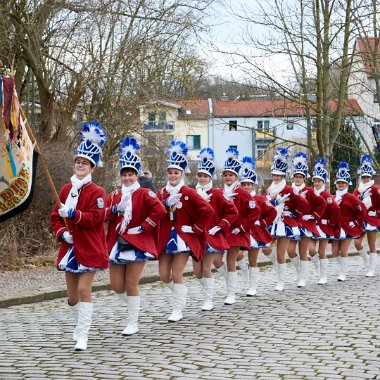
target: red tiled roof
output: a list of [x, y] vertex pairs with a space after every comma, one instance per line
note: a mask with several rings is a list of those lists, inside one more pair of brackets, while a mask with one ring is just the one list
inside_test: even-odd
[[[304, 105], [294, 100], [282, 99], [269, 100], [257, 99], [252, 100], [232, 101], [213, 100], [213, 109], [215, 117], [295, 117], [304, 116], [306, 113], [306, 109]], [[347, 114], [356, 115], [362, 114], [362, 110], [356, 100], [348, 99], [346, 104], [345, 111]], [[334, 101], [330, 101], [330, 107], [331, 111], [335, 111], [337, 107], [337, 103]], [[317, 114], [312, 106], [309, 111], [313, 117]], [[311, 106], [316, 101], [310, 101]]]
[[[368, 77], [373, 77], [374, 72], [376, 67], [377, 70], [377, 74], [380, 74], [380, 41], [378, 41], [376, 48], [376, 39], [372, 37], [366, 38], [357, 38], [357, 48], [363, 61], [364, 67], [365, 67], [365, 71]], [[376, 66], [375, 65], [376, 62]]]

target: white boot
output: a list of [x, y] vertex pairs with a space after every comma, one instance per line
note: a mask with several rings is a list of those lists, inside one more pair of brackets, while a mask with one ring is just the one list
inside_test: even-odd
[[228, 272], [227, 275], [228, 279], [227, 280], [228, 287], [227, 296], [224, 302], [224, 304], [229, 305], [233, 304], [237, 301], [235, 301], [235, 297], [237, 282], [237, 272]]
[[300, 278], [300, 260], [299, 256], [297, 256], [295, 257], [290, 259], [296, 270], [296, 281], [298, 282]]
[[248, 285], [248, 280], [249, 276], [248, 271], [248, 263], [247, 259], [244, 254], [242, 259], [236, 262], [241, 270], [242, 276], [242, 282], [243, 288], [247, 283]]
[[125, 329], [123, 330], [122, 335], [126, 336], [127, 335], [132, 335], [138, 332], [138, 320], [140, 309], [140, 296], [127, 296], [127, 325]]
[[272, 270], [274, 274], [277, 274], [278, 264], [277, 260], [277, 256], [275, 252], [272, 251], [270, 255], [265, 255], [265, 257], [269, 259], [272, 263]]
[[374, 253], [370, 253], [369, 256], [369, 264], [368, 269], [369, 269], [366, 275], [366, 277], [373, 277], [375, 276], [375, 272], [377, 260], [377, 254], [376, 252]]
[[202, 310], [205, 311], [209, 311], [213, 309], [213, 302], [214, 284], [214, 280], [215, 279], [211, 278], [204, 277], [203, 280], [204, 291], [205, 299], [204, 305], [202, 306]]
[[201, 286], [201, 287], [203, 291], [204, 285], [204, 277], [200, 277], [202, 278], [197, 278], [197, 280]]
[[172, 293], [173, 291], [173, 281], [172, 281], [168, 283], [165, 283], [165, 285]]
[[179, 321], [184, 318], [182, 312], [186, 305], [186, 301], [187, 289], [185, 285], [186, 284], [181, 284], [173, 283], [173, 287], [172, 285], [173, 290], [172, 301], [173, 310], [171, 315], [169, 316], [168, 321], [171, 322], [175, 322]]
[[73, 336], [72, 340], [76, 342], [78, 338], [78, 328], [77, 328], [79, 312], [79, 303], [78, 303], [74, 305], [69, 305], [71, 311], [75, 321], [75, 327], [73, 332]]
[[217, 273], [219, 273], [223, 276], [226, 281], [227, 281], [227, 268], [224, 262], [221, 267], [215, 269], [219, 272]]
[[259, 268], [257, 267], [250, 267], [249, 270], [249, 288], [247, 292], [247, 296], [255, 296], [257, 293], [257, 288], [259, 277]]
[[320, 274], [320, 261], [318, 253], [316, 253], [312, 256], [311, 257], [311, 262], [312, 262], [314, 266], [315, 273], [319, 278]]
[[93, 303], [89, 302], [79, 302], [79, 306], [78, 327], [77, 325], [78, 331], [78, 337], [77, 342], [75, 346], [75, 351], [82, 351], [87, 349], [87, 345], [88, 335], [91, 325], [92, 321], [93, 307]]
[[370, 257], [367, 252], [365, 248], [360, 249], [362, 250], [358, 250], [358, 253], [362, 259], [363, 263], [363, 267], [366, 269], [368, 268], [369, 264]]
[[307, 271], [308, 261], [300, 260], [299, 271], [299, 280], [297, 285], [300, 289], [300, 287], [305, 287], [306, 285]]
[[328, 259], [320, 259], [320, 276], [318, 284], [323, 285], [327, 283], [327, 275]]
[[342, 282], [346, 280], [346, 276], [348, 271], [348, 262], [349, 258], [347, 257], [340, 257], [340, 269], [339, 274], [336, 280]]
[[275, 288], [276, 291], [284, 291], [286, 272], [286, 263], [282, 264], [278, 264], [278, 272], [277, 274], [278, 278], [278, 282]]

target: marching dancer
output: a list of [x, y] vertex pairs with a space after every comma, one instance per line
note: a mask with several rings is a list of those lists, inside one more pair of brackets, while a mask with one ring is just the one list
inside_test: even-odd
[[194, 190], [184, 185], [185, 171], [190, 173], [186, 157], [188, 149], [185, 143], [178, 141], [172, 141], [167, 169], [167, 185], [157, 193], [166, 208], [167, 213], [160, 222], [158, 250], [159, 254], [159, 274], [161, 279], [169, 288], [172, 292], [173, 310], [167, 321], [176, 322], [183, 318], [182, 312], [186, 305], [187, 290], [183, 278], [183, 272], [190, 254], [196, 260], [201, 260], [204, 256], [206, 245], [206, 236], [204, 232], [213, 216], [213, 210], [209, 203], [205, 200]]
[[248, 280], [249, 284], [249, 288], [247, 292], [247, 296], [255, 296], [257, 293], [257, 287], [259, 279], [259, 269], [257, 265], [258, 256], [260, 248], [266, 248], [273, 239], [267, 228], [275, 220], [277, 213], [273, 205], [267, 201], [265, 197], [256, 193], [255, 185], [258, 185], [257, 176], [255, 172], [256, 164], [254, 160], [250, 157], [247, 156], [243, 157], [242, 174], [240, 179], [241, 187], [250, 194], [260, 208], [260, 217], [251, 228], [250, 233], [250, 242], [251, 240], [250, 248], [248, 252], [249, 268]]
[[341, 218], [341, 228], [339, 240], [332, 240], [332, 254], [339, 259], [340, 269], [337, 279], [339, 281], [345, 281], [348, 270], [348, 248], [353, 238], [355, 239], [361, 237], [364, 233], [363, 225], [367, 212], [366, 208], [363, 202], [359, 200], [356, 196], [348, 192], [348, 186], [351, 185], [351, 179], [349, 171], [349, 165], [344, 162], [340, 162], [338, 166], [338, 171], [335, 182], [337, 189], [335, 199], [340, 208]]
[[366, 277], [371, 277], [375, 276], [375, 272], [377, 260], [376, 241], [377, 233], [380, 229], [380, 190], [378, 186], [374, 185], [373, 175], [375, 172], [372, 166], [372, 160], [370, 156], [364, 155], [361, 158], [361, 166], [359, 171], [360, 175], [360, 182], [358, 188], [353, 192], [365, 205], [367, 209], [367, 213], [365, 217], [364, 226], [367, 236], [369, 248], [369, 256], [362, 245], [363, 235], [359, 238], [354, 240], [355, 247], [362, 258], [367, 270]]
[[211, 148], [205, 148], [200, 151], [198, 156], [201, 160], [198, 165], [196, 190], [205, 200], [209, 202], [215, 212], [208, 225], [209, 229], [206, 235], [207, 242], [206, 253], [201, 261], [193, 261], [194, 274], [200, 281], [204, 292], [205, 300], [202, 310], [206, 311], [213, 309], [213, 303], [214, 281], [212, 277], [211, 267], [216, 255], [223, 255], [224, 251], [229, 248], [226, 238], [226, 232], [238, 217], [238, 212], [233, 202], [226, 200], [221, 190], [212, 187], [212, 179], [215, 175], [214, 153]]
[[[321, 218], [317, 220], [317, 229], [319, 233], [319, 237], [314, 236], [310, 242], [309, 247], [309, 252], [317, 274], [319, 278], [318, 284], [323, 285], [327, 283], [327, 274], [328, 260], [326, 256], [326, 250], [329, 240], [338, 238], [340, 234], [340, 208], [333, 198], [329, 191], [325, 188], [325, 184], [328, 180], [328, 173], [326, 169], [326, 160], [323, 158], [317, 158], [313, 171], [314, 192], [322, 197], [326, 200], [326, 208]], [[318, 242], [318, 251], [316, 248]]]
[[107, 232], [107, 244], [109, 255], [111, 287], [115, 292], [127, 305], [127, 324], [121, 335], [131, 335], [138, 332], [138, 320], [140, 309], [140, 297], [138, 285], [146, 260], [158, 259], [154, 232], [159, 221], [166, 213], [165, 208], [152, 190], [140, 187], [138, 179], [142, 172], [140, 159], [136, 153], [141, 147], [133, 137], [126, 137], [122, 142], [119, 150], [120, 154], [119, 160], [120, 176], [122, 186], [109, 194], [106, 200], [106, 217], [109, 221]]
[[230, 148], [226, 151], [228, 159], [224, 162], [224, 168], [222, 173], [224, 182], [224, 189], [223, 193], [225, 198], [233, 201], [238, 211], [238, 217], [233, 225], [227, 230], [227, 241], [230, 247], [227, 251], [227, 270], [224, 264], [219, 262], [215, 263], [218, 267], [217, 270], [226, 278], [226, 286], [227, 296], [224, 302], [227, 306], [235, 303], [235, 297], [237, 281], [236, 263], [240, 248], [248, 250], [250, 247], [250, 232], [251, 228], [260, 216], [260, 209], [255, 200], [245, 191], [239, 185], [239, 173], [242, 164], [238, 159], [239, 151], [234, 148]]
[[[55, 206], [51, 214], [51, 226], [57, 239], [61, 244], [57, 260], [57, 269], [65, 271], [68, 299], [68, 303], [76, 320], [76, 325], [73, 335], [73, 340], [76, 341], [75, 350], [86, 350], [89, 331], [92, 323], [93, 305], [91, 297], [92, 284], [96, 272], [108, 267], [108, 259], [104, 226], [105, 216], [105, 191], [93, 182], [91, 174], [96, 166], [101, 166], [102, 147], [107, 136], [100, 124], [93, 122], [83, 125], [81, 133], [81, 142], [76, 152], [74, 160], [74, 175], [70, 178], [71, 182], [64, 185], [61, 190], [59, 197], [63, 207]], [[66, 218], [69, 228], [67, 228], [63, 218]]]
[[308, 204], [305, 198], [295, 193], [292, 187], [287, 185], [285, 179], [288, 167], [288, 151], [284, 148], [278, 148], [272, 165], [271, 171], [273, 182], [267, 190], [267, 199], [276, 207], [277, 215], [272, 225], [268, 227], [269, 232], [277, 241], [277, 261], [278, 259], [277, 272], [278, 282], [274, 290], [280, 291], [284, 291], [286, 272], [286, 260], [285, 255], [291, 238], [295, 239], [300, 237], [300, 232], [297, 220], [297, 216], [302, 214], [307, 208]]
[[[293, 158], [292, 162], [293, 170], [293, 180], [292, 187], [295, 194], [298, 194], [307, 200], [307, 207], [302, 211], [302, 215], [298, 213], [297, 217], [300, 227], [300, 237], [295, 237], [291, 238], [287, 249], [289, 257], [296, 269], [298, 280], [298, 287], [302, 287], [306, 286], [306, 282], [308, 258], [308, 249], [310, 241], [313, 236], [319, 237], [319, 233], [315, 222], [320, 219], [326, 208], [326, 200], [315, 192], [311, 187], [306, 187], [305, 180], [308, 176], [309, 178], [306, 153], [298, 152]], [[297, 242], [299, 247], [299, 257], [296, 252]], [[314, 256], [311, 260], [316, 260], [318, 258]]]

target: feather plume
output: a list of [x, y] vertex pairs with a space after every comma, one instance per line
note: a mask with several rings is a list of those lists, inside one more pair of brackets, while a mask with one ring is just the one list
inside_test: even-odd
[[188, 148], [184, 142], [172, 140], [170, 143], [171, 147], [166, 150], [171, 153], [177, 152], [175, 153], [179, 154], [182, 154], [183, 156], [187, 156], [188, 150]]
[[101, 124], [99, 122], [93, 121], [94, 122], [87, 123], [82, 126], [82, 129], [80, 133], [81, 135], [81, 142], [88, 141], [90, 141], [100, 147], [105, 143], [107, 135]]
[[121, 153], [120, 156], [125, 155], [129, 152], [133, 154], [137, 151], [140, 150], [140, 146], [135, 138], [127, 136], [120, 144], [120, 148], [117, 150]]
[[295, 154], [292, 161], [294, 167], [300, 164], [307, 165], [307, 155], [303, 152], [299, 152]]
[[349, 165], [345, 162], [340, 162], [338, 165], [338, 170], [341, 171], [347, 171], [349, 172], [350, 170]]
[[214, 160], [214, 153], [213, 149], [209, 148], [203, 148], [200, 152], [197, 157], [201, 159]]
[[285, 148], [279, 147], [277, 150], [275, 155], [274, 156], [274, 160], [279, 160], [285, 162], [288, 160], [288, 150]]
[[242, 160], [243, 165], [242, 166], [243, 169], [247, 169], [253, 171], [256, 169], [256, 163], [252, 158], [248, 156], [244, 156]]
[[229, 148], [226, 150], [227, 158], [238, 158], [239, 154], [239, 151], [235, 148]]
[[362, 165], [365, 164], [372, 166], [373, 162], [371, 157], [368, 155], [362, 155], [361, 158], [361, 163]]
[[314, 167], [317, 169], [322, 168], [326, 168], [327, 164], [326, 160], [323, 158], [318, 158], [316, 161], [316, 163]]

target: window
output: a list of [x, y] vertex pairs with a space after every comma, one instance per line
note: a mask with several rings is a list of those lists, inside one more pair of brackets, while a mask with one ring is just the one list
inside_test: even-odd
[[187, 135], [186, 138], [186, 143], [189, 149], [195, 150], [201, 148], [201, 136], [199, 135]]
[[155, 112], [149, 112], [148, 115], [148, 125], [154, 127], [154, 126], [159, 125], [163, 126], [167, 124], [166, 119], [166, 111], [161, 111], [157, 113]]
[[158, 121], [159, 125], [166, 125], [166, 111], [160, 111], [158, 116]]
[[311, 126], [312, 130], [317, 130], [317, 120], [315, 119], [311, 119]]
[[285, 129], [290, 130], [294, 130], [294, 121], [292, 120], [288, 120], [287, 123], [287, 128]]
[[257, 131], [260, 132], [269, 132], [270, 125], [269, 120], [258, 120], [257, 123]]
[[237, 120], [230, 120], [229, 123], [229, 131], [237, 131]]
[[230, 145], [229, 148], [232, 148], [237, 149], [237, 145]]
[[156, 114], [154, 112], [150, 112], [149, 114], [148, 112], [148, 125], [153, 127], [154, 125], [155, 127]]
[[373, 102], [374, 103], [379, 103], [379, 101], [377, 93], [374, 93]]
[[262, 146], [258, 145], [256, 149], [256, 159], [262, 159], [264, 155], [266, 150], [266, 146]]

